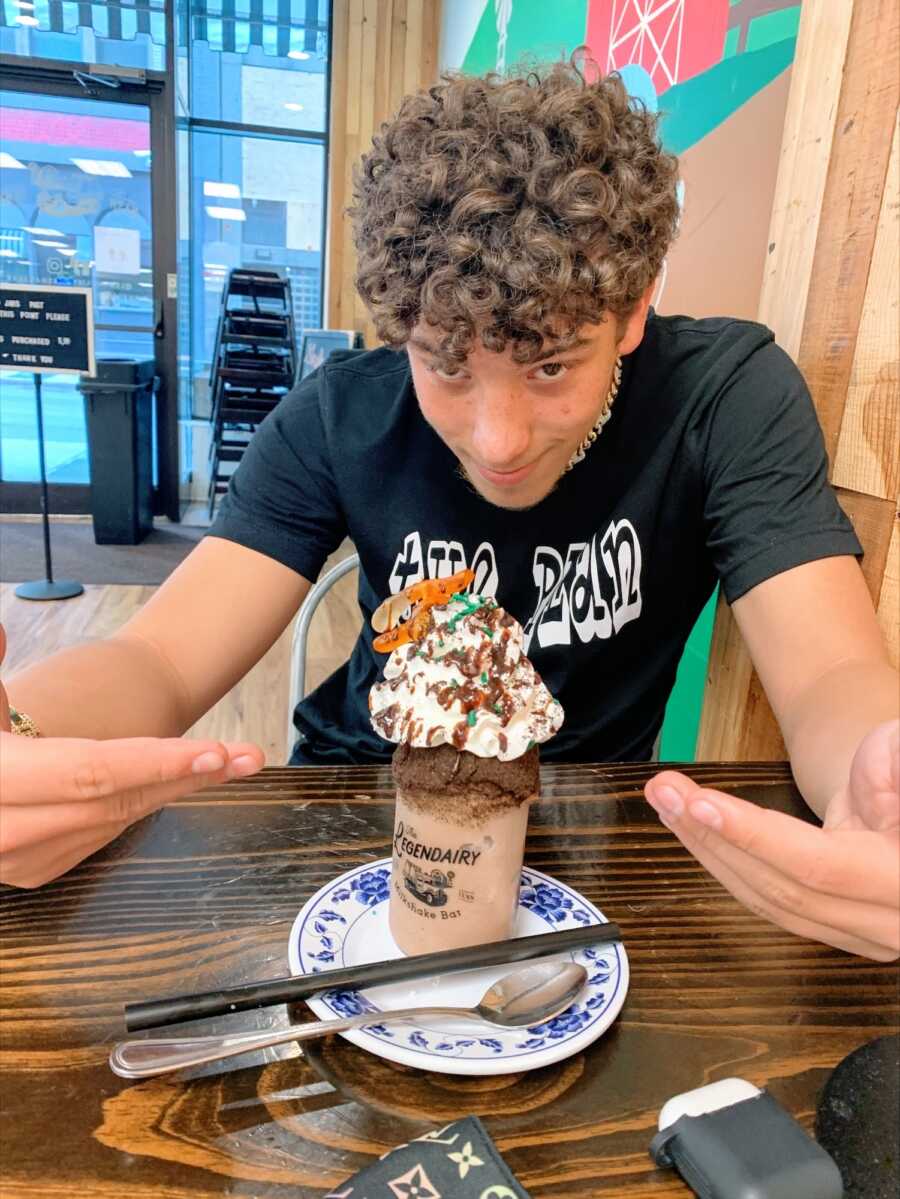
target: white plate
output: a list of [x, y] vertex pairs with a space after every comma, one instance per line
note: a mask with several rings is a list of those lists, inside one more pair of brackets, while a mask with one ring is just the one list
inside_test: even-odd
[[[549, 1065], [584, 1049], [609, 1027], [623, 1005], [629, 982], [628, 959], [621, 944], [592, 946], [559, 956], [582, 963], [589, 971], [589, 980], [573, 1006], [552, 1021], [531, 1028], [508, 1030], [469, 1021], [424, 1021], [419, 1024], [377, 1024], [343, 1034], [350, 1042], [389, 1060], [426, 1070], [453, 1074], [486, 1075], [519, 1072]], [[292, 927], [289, 944], [289, 965], [294, 975], [403, 957], [390, 935], [387, 916], [391, 860], [387, 858], [348, 871], [319, 890], [300, 911]], [[499, 966], [353, 991], [328, 991], [307, 1000], [308, 1006], [323, 1020], [372, 1010], [374, 1019], [385, 1010], [422, 1006], [473, 1007], [492, 983], [517, 966]], [[604, 922], [607, 917], [577, 892], [543, 873], [527, 868], [523, 871], [515, 933], [517, 937]]]

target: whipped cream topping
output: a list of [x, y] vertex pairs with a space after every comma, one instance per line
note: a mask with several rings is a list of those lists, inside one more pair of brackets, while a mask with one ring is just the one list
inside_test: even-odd
[[524, 634], [520, 624], [491, 598], [478, 595], [456, 596], [449, 603], [429, 608], [429, 629], [419, 640], [402, 645], [391, 654], [386, 665], [384, 681], [373, 686], [368, 699], [373, 727], [387, 740], [425, 748], [446, 743], [479, 756], [511, 760], [524, 754], [533, 744], [547, 741], [562, 726], [563, 707], [553, 698], [523, 651]]

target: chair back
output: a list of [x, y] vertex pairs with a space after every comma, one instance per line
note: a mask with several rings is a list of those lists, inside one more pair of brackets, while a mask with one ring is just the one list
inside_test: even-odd
[[290, 666], [290, 696], [287, 723], [287, 736], [286, 743], [289, 751], [296, 737], [296, 731], [293, 724], [293, 715], [296, 704], [302, 700], [306, 693], [306, 676], [309, 633], [312, 620], [318, 607], [337, 582], [351, 571], [359, 568], [359, 554], [353, 553], [328, 570], [311, 588], [296, 617], [292, 639]]

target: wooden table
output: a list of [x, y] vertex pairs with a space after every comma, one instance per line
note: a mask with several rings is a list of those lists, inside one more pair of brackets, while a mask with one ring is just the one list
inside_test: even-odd
[[[580, 890], [623, 928], [631, 967], [631, 990], [616, 1025], [586, 1052], [550, 1067], [519, 1075], [473, 1078], [425, 1073], [382, 1061], [339, 1038], [317, 1043], [301, 1058], [295, 1045], [193, 1072], [127, 1085], [105, 1064], [111, 1044], [123, 1036], [122, 1007], [129, 1000], [206, 990], [287, 972], [286, 943], [291, 922], [306, 898], [339, 872], [390, 853], [393, 796], [388, 771], [374, 768], [274, 770], [176, 805], [152, 817], [62, 880], [32, 893], [2, 889], [2, 1091], [0, 1095], [0, 1191], [3, 1197], [177, 1199], [186, 1196], [318, 1197], [393, 1146], [469, 1112], [480, 1115], [508, 1163], [535, 1199], [687, 1196], [680, 1179], [651, 1165], [647, 1150], [661, 1103], [675, 1092], [736, 1074], [768, 1089], [811, 1129], [817, 1096], [832, 1067], [856, 1046], [898, 1028], [897, 967], [870, 963], [792, 937], [746, 912], [684, 851], [641, 797], [648, 766], [545, 767], [542, 799], [532, 817], [525, 860]], [[806, 814], [786, 768], [776, 763], [692, 767], [694, 777], [795, 815]], [[289, 1014], [283, 1008], [205, 1022], [196, 1031], [286, 1024]]]

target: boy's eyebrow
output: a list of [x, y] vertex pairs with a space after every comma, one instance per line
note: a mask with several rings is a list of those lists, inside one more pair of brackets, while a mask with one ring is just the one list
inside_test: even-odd
[[[591, 344], [590, 339], [579, 337], [570, 342], [543, 351], [534, 358], [528, 365], [563, 355], [585, 347]], [[440, 356], [439, 349], [418, 335], [413, 334], [407, 339], [407, 343], [436, 357]]]
[[548, 359], [566, 355], [591, 344], [590, 339], [580, 337], [570, 341], [553, 347], [538, 354], [531, 364]]

